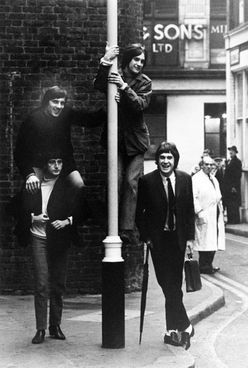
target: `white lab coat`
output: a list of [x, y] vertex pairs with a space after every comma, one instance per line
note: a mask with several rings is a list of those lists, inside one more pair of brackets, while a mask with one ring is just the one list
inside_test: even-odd
[[[221, 194], [218, 181], [215, 177], [211, 175], [213, 182], [213, 184], [206, 173], [201, 170], [193, 176], [192, 179], [193, 185], [194, 205], [196, 217], [195, 220], [195, 239], [193, 243], [194, 250], [201, 251], [210, 251], [225, 250], [225, 233], [223, 209], [221, 198]], [[218, 223], [217, 220], [217, 208], [219, 208]]]

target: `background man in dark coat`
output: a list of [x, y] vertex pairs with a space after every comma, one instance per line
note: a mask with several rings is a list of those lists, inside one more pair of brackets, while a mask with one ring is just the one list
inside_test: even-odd
[[230, 158], [227, 162], [224, 177], [224, 202], [226, 207], [227, 213], [227, 222], [230, 224], [236, 224], [240, 223], [240, 217], [239, 208], [241, 204], [241, 185], [242, 165], [241, 160], [237, 156], [238, 151], [236, 146], [232, 146], [228, 148], [230, 156]]
[[139, 182], [136, 221], [140, 234], [140, 239], [147, 243], [151, 242], [151, 253], [158, 282], [162, 289], [166, 300], [166, 324], [167, 332], [164, 337], [164, 342], [175, 345], [181, 345], [188, 349], [190, 345], [190, 337], [194, 335], [194, 330], [189, 320], [183, 303], [182, 282], [182, 277], [186, 245], [188, 241], [194, 240], [194, 211], [191, 176], [186, 173], [176, 169], [179, 159], [179, 153], [174, 143], [162, 142], [158, 148], [155, 155], [156, 162], [158, 169], [140, 178]]

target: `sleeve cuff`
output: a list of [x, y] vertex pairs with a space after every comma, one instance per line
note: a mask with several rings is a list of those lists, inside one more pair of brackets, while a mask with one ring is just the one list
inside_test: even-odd
[[118, 88], [123, 91], [128, 87], [128, 86], [127, 82], [126, 84], [125, 82], [122, 87]]
[[107, 61], [106, 58], [105, 60], [103, 56], [100, 60], [100, 64], [104, 66], [112, 66], [113, 64], [113, 62], [109, 61]]

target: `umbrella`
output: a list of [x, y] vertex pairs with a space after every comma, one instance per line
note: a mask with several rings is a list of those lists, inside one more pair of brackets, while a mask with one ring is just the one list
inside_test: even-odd
[[146, 243], [146, 250], [145, 261], [143, 271], [142, 290], [141, 296], [140, 315], [140, 333], [139, 344], [141, 344], [142, 333], [143, 331], [144, 317], [146, 305], [146, 300], [148, 281], [149, 271], [148, 267], [149, 249], [149, 245], [150, 244]]

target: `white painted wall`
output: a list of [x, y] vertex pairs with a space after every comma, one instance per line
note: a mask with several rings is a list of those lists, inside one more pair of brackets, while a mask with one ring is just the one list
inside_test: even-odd
[[175, 143], [179, 151], [180, 155], [179, 168], [189, 173], [190, 173], [193, 166], [198, 163], [204, 149], [204, 103], [221, 103], [226, 101], [225, 95], [171, 95], [167, 97], [167, 140]]
[[[191, 173], [192, 168], [199, 162], [204, 148], [204, 103], [221, 103], [226, 102], [226, 95], [201, 95], [199, 91], [199, 95], [167, 95], [167, 140], [175, 143], [180, 153], [180, 159], [178, 168], [189, 173]], [[144, 170], [145, 174], [155, 169], [156, 167], [154, 161], [145, 161]]]

